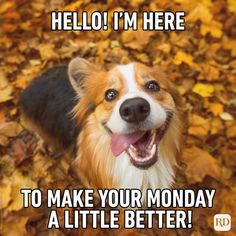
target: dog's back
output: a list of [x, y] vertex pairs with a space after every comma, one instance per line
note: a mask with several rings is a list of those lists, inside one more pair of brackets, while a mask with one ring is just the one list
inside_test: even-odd
[[76, 104], [78, 100], [68, 78], [67, 70], [68, 66], [57, 66], [47, 71], [37, 78], [33, 80], [29, 87], [23, 92], [20, 99], [20, 103], [23, 113], [30, 122], [45, 139], [44, 133], [57, 147], [61, 147], [64, 149], [73, 149], [79, 130], [75, 120], [70, 112]]

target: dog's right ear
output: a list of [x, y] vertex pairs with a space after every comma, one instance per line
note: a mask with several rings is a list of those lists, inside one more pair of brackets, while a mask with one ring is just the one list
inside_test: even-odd
[[77, 57], [73, 59], [72, 59], [69, 64], [68, 67], [68, 71], [69, 79], [73, 88], [77, 92], [79, 96], [83, 95], [84, 89], [84, 85], [85, 81], [89, 76], [90, 72], [91, 74], [92, 69], [94, 66], [88, 61], [82, 58], [78, 57]]

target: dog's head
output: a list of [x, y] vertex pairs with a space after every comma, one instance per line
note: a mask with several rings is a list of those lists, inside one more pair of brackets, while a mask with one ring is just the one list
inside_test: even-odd
[[162, 188], [169, 187], [173, 179], [174, 173], [173, 168], [179, 148], [179, 143], [180, 123], [179, 112], [181, 103], [180, 98], [176, 90], [170, 82], [159, 69], [150, 68], [140, 63], [131, 63], [127, 65], [119, 65], [108, 71], [97, 68], [86, 60], [79, 58], [74, 58], [69, 65], [69, 76], [71, 83], [78, 94], [80, 101], [74, 110], [79, 123], [84, 125], [79, 140], [79, 156], [78, 154], [79, 169], [96, 182], [99, 187], [147, 188]]

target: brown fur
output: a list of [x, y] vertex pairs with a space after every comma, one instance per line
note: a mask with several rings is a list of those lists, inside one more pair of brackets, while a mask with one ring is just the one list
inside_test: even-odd
[[[108, 72], [102, 70], [96, 71], [91, 71], [84, 82], [83, 88], [84, 90], [79, 103], [74, 109], [74, 113], [78, 120], [78, 124], [82, 122], [84, 126], [78, 141], [79, 151], [74, 167], [78, 170], [84, 181], [86, 181], [89, 186], [93, 186], [99, 188], [108, 188], [117, 187], [117, 181], [114, 177], [112, 172], [116, 158], [112, 154], [110, 148], [110, 136], [104, 128], [102, 124], [107, 121], [119, 97], [125, 93], [126, 89], [122, 80], [121, 74], [115, 68]], [[176, 123], [176, 126], [180, 126], [179, 115], [179, 110], [181, 110], [181, 99], [173, 85], [168, 80], [162, 72], [147, 67], [139, 63], [135, 64], [135, 75], [139, 88], [147, 92], [165, 108], [175, 110], [175, 113], [172, 122]], [[144, 83], [150, 80], [154, 80], [157, 81], [161, 89], [158, 93], [151, 93], [145, 90]], [[111, 88], [115, 89], [120, 92], [116, 100], [108, 103], [104, 98], [105, 91]], [[89, 110], [90, 104], [94, 104], [96, 108], [94, 111]], [[176, 150], [173, 156], [177, 155], [178, 150]], [[176, 160], [169, 160], [174, 164]], [[169, 144], [168, 140], [164, 143]]]

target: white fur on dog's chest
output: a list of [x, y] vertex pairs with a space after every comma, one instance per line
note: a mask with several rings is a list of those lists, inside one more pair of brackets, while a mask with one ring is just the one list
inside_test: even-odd
[[[114, 173], [118, 180], [119, 184], [119, 188], [130, 189], [140, 189], [144, 196], [148, 188], [153, 189], [157, 189], [155, 188], [161, 189], [166, 188], [171, 186], [174, 181], [174, 168], [168, 160], [173, 157], [167, 157], [163, 156], [167, 153], [163, 153], [161, 144], [158, 151], [158, 161], [154, 165], [147, 169], [140, 169], [136, 167], [130, 162], [128, 154], [124, 152], [119, 156], [118, 156], [115, 164]], [[142, 198], [145, 199], [145, 196]]]

